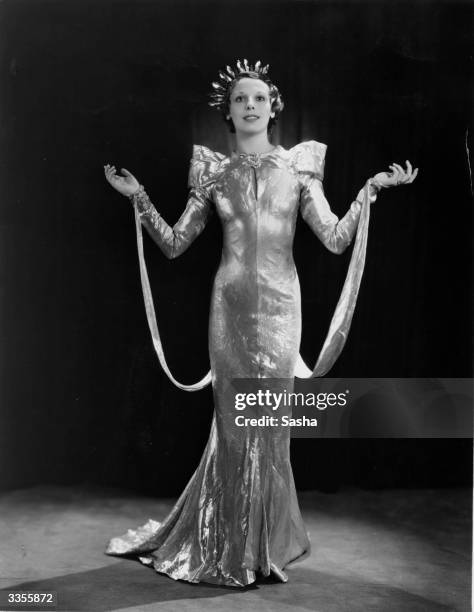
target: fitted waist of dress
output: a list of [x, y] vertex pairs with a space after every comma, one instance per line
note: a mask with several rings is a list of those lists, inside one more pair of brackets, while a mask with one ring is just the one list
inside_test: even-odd
[[243, 275], [257, 277], [266, 277], [270, 276], [278, 280], [288, 277], [293, 278], [297, 275], [295, 263], [293, 257], [286, 254], [279, 255], [274, 253], [250, 252], [237, 255], [233, 253], [223, 253], [219, 267], [219, 272], [225, 272], [231, 275]]
[[234, 293], [240, 294], [241, 298], [245, 295], [251, 301], [261, 295], [271, 295], [277, 300], [284, 296], [286, 301], [291, 295], [291, 301], [299, 298], [300, 286], [297, 271], [293, 261], [288, 266], [261, 266], [233, 260], [229, 261], [222, 260], [214, 280], [214, 289], [226, 287]]

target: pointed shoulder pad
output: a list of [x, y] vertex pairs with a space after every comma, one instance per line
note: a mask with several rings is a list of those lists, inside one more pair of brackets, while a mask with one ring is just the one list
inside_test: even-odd
[[226, 156], [218, 152], [213, 151], [202, 145], [193, 145], [193, 154], [191, 159], [188, 180], [188, 185], [191, 189], [199, 187], [204, 188], [208, 186], [215, 181], [223, 163], [227, 160]]
[[290, 150], [293, 166], [297, 172], [314, 175], [322, 181], [324, 177], [324, 173], [325, 157], [327, 148], [326, 144], [312, 140], [300, 143], [292, 148]]

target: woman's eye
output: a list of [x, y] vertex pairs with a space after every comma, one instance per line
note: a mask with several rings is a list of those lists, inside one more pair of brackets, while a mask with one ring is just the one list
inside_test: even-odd
[[242, 96], [237, 96], [235, 99], [236, 102], [240, 102], [242, 100]]
[[258, 95], [257, 100], [262, 101], [266, 100], [265, 99], [265, 97], [263, 96], [259, 96]]

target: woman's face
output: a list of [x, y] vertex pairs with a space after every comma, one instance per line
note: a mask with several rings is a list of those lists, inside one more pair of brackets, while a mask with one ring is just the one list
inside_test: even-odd
[[232, 120], [235, 128], [236, 132], [242, 132], [246, 134], [253, 134], [267, 131], [268, 121], [276, 115], [271, 109], [271, 102], [268, 85], [261, 80], [250, 78], [243, 78], [235, 84], [230, 96], [229, 111], [227, 118]]

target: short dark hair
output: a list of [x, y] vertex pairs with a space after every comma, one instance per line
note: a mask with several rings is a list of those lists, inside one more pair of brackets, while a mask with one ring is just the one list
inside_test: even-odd
[[275, 113], [275, 116], [270, 118], [267, 128], [268, 133], [271, 134], [272, 130], [278, 119], [284, 107], [284, 101], [277, 87], [268, 79], [264, 78], [256, 72], [249, 71], [240, 73], [238, 77], [232, 83], [227, 90], [222, 109], [222, 115], [231, 133], [235, 133], [235, 128], [232, 119], [226, 119], [230, 109], [230, 100], [231, 94], [238, 82], [244, 78], [251, 78], [260, 80], [268, 85], [269, 89], [269, 93], [271, 104], [271, 111]]

